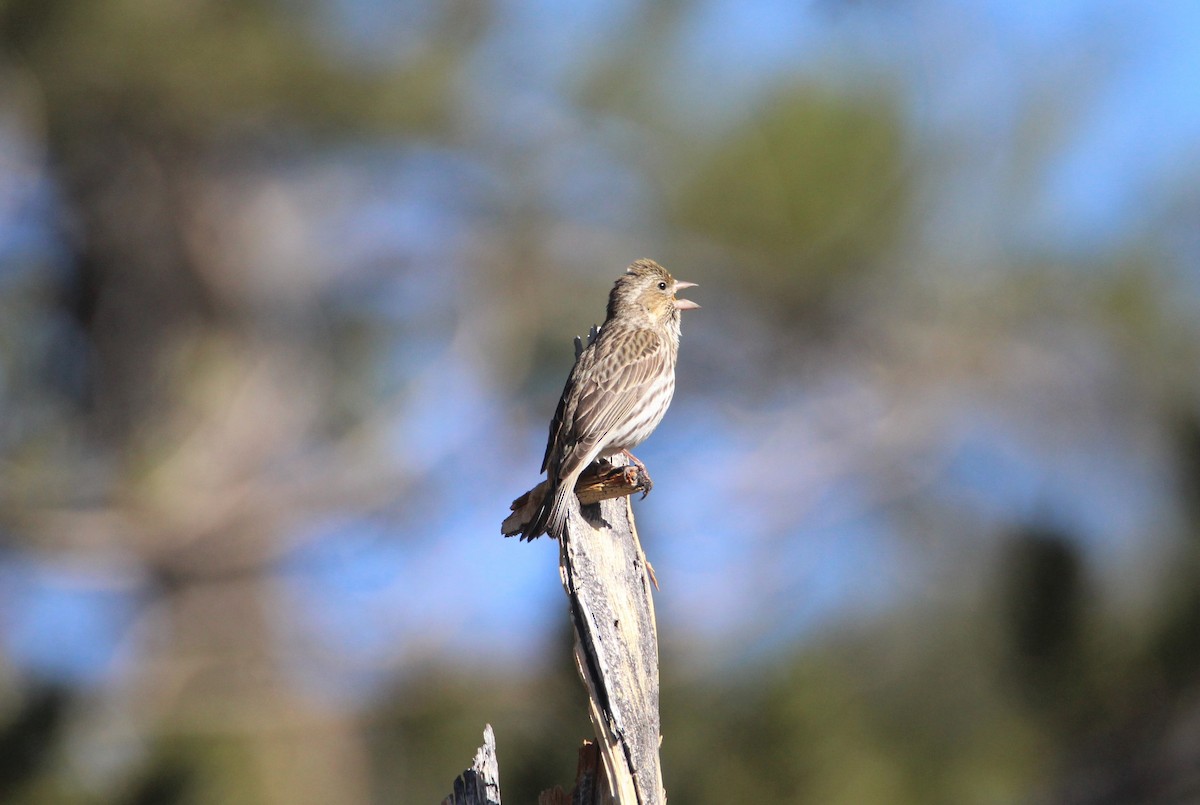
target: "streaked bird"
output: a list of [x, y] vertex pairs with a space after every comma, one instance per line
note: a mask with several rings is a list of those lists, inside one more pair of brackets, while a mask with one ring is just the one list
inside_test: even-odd
[[551, 424], [541, 471], [546, 472], [550, 487], [541, 505], [520, 538], [530, 540], [545, 532], [556, 538], [561, 537], [574, 497], [574, 487], [581, 473], [594, 461], [622, 453], [641, 466], [629, 451], [644, 441], [660, 423], [673, 397], [682, 311], [700, 307], [692, 301], [675, 297], [677, 292], [696, 284], [676, 280], [654, 260], [640, 259], [633, 262], [616, 282], [609, 296], [606, 318], [596, 338], [580, 353], [566, 383]]

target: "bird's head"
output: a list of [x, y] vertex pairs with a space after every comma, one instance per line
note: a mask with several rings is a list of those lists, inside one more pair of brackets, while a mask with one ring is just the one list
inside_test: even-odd
[[643, 258], [635, 261], [627, 268], [625, 274], [617, 280], [610, 295], [607, 314], [610, 319], [616, 316], [628, 316], [638, 318], [648, 315], [652, 321], [661, 323], [678, 319], [680, 311], [701, 307], [690, 300], [677, 298], [676, 293], [697, 284], [674, 279], [668, 271], [653, 260]]

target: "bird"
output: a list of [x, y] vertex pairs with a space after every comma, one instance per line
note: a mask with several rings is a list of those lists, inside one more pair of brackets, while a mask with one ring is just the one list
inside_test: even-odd
[[701, 307], [693, 301], [676, 297], [677, 292], [697, 285], [676, 279], [656, 261], [643, 258], [631, 263], [610, 291], [605, 319], [594, 339], [580, 352], [566, 382], [551, 423], [541, 470], [547, 474], [548, 488], [540, 506], [521, 534], [521, 540], [531, 540], [544, 533], [560, 539], [573, 501], [575, 484], [582, 472], [596, 460], [623, 453], [641, 468], [641, 463], [628, 451], [644, 442], [663, 419], [673, 397], [682, 311]]

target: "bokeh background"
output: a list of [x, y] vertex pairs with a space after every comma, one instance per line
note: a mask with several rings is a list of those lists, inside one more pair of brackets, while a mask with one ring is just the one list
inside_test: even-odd
[[649, 255], [691, 282], [703, 310], [686, 314], [676, 403], [641, 455], [657, 484], [634, 508], [658, 578], [666, 787], [673, 803], [1101, 803], [1200, 802], [1200, 5], [1079, 0], [671, 0], [409, 0], [3, 0], [0, 28], [0, 801], [16, 803], [418, 803], [438, 801], [473, 754], [485, 722], [495, 725], [506, 803], [573, 780], [577, 741], [590, 735], [551, 541], [518, 544], [498, 534], [510, 501], [535, 483], [548, 421], [572, 357], [571, 338], [602, 318], [607, 290], [629, 260]]

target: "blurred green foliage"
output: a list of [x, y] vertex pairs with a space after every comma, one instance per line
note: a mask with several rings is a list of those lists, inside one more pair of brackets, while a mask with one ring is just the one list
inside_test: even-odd
[[803, 311], [816, 311], [835, 289], [885, 267], [889, 249], [894, 248], [910, 193], [907, 152], [897, 112], [884, 97], [858, 97], [810, 85], [776, 92], [751, 115], [696, 158], [694, 173], [679, 186], [672, 208], [674, 226], [703, 235], [735, 256], [748, 295], [767, 312], [787, 321]]
[[204, 137], [227, 132], [232, 124], [305, 124], [309, 131], [359, 135], [374, 130], [436, 130], [445, 121], [448, 90], [474, 18], [466, 4], [447, 16], [445, 47], [428, 49], [426, 57], [376, 74], [339, 63], [320, 53], [306, 24], [302, 3], [290, 8], [270, 1], [174, 3], [128, 0], [100, 4], [79, 0], [7, 0], [0, 9], [0, 38], [9, 54], [34, 73], [44, 94], [52, 136], [82, 135], [84, 121], [148, 128], [156, 136]]

